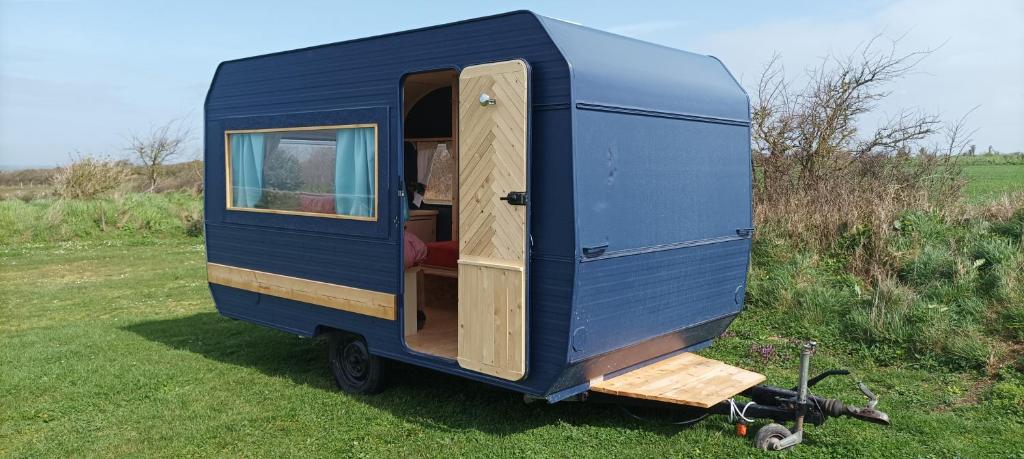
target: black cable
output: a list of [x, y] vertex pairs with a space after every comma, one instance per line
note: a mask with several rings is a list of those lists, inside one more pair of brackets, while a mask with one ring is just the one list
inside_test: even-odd
[[[631, 417], [635, 419], [643, 422], [656, 423], [660, 423], [665, 424], [662, 422], [656, 421], [642, 417], [631, 412], [625, 406], [621, 405], [616, 405], [626, 414]], [[667, 423], [673, 425], [691, 425], [702, 420], [707, 417], [711, 413], [705, 413], [696, 418], [684, 421], [674, 422]]]

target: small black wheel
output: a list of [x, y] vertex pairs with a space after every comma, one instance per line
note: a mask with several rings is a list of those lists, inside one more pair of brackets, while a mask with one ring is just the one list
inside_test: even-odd
[[381, 392], [384, 387], [382, 373], [384, 360], [369, 353], [365, 340], [361, 336], [342, 332], [332, 332], [329, 339], [329, 364], [337, 386], [345, 392], [356, 394], [375, 394]]
[[765, 450], [778, 450], [778, 442], [791, 435], [790, 430], [784, 426], [776, 423], [771, 423], [760, 428], [754, 438], [754, 444], [758, 449]]

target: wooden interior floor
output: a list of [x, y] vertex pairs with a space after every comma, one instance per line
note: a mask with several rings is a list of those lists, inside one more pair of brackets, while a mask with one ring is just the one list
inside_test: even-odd
[[427, 318], [423, 328], [414, 335], [405, 337], [407, 346], [415, 351], [456, 360], [458, 348], [458, 341], [457, 324], [458, 320], [457, 305], [457, 283], [456, 279], [428, 275], [424, 277], [426, 302], [424, 310]]

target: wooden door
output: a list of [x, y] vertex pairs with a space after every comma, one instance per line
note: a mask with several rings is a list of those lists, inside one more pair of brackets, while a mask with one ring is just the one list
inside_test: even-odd
[[528, 259], [527, 230], [527, 192], [528, 67], [522, 60], [514, 60], [468, 67], [461, 72], [459, 79], [459, 158], [458, 361], [461, 367], [509, 380], [520, 380], [526, 371], [526, 264]]

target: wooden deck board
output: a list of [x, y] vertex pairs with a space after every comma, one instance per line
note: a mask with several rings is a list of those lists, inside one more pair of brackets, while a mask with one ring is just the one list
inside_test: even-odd
[[732, 366], [716, 360], [708, 359], [692, 353], [682, 353], [609, 379], [592, 383], [590, 390], [614, 395], [660, 401], [670, 403], [706, 408], [710, 407], [764, 381], [764, 375]]

